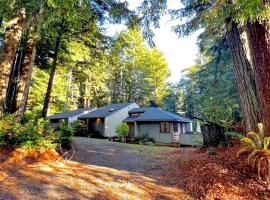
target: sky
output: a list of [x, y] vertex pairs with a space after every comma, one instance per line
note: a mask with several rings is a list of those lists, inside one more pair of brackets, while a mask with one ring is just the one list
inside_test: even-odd
[[[153, 40], [155, 42], [156, 46], [164, 55], [171, 71], [171, 76], [167, 81], [175, 83], [179, 81], [181, 77], [181, 71], [187, 68], [192, 66], [195, 62], [196, 56], [198, 52], [198, 48], [196, 44], [198, 35], [199, 35], [200, 31], [196, 32], [190, 36], [182, 38], [178, 38], [176, 34], [172, 31], [172, 27], [176, 22], [171, 21], [169, 15], [165, 15], [161, 17], [160, 24], [160, 28], [154, 30], [155, 36]], [[114, 34], [120, 32], [126, 28], [122, 25], [110, 25], [106, 31], [110, 34]], [[168, 9], [176, 9], [182, 6], [179, 0], [168, 0]], [[141, 0], [128, 0], [130, 10], [131, 9], [135, 9], [140, 4]]]

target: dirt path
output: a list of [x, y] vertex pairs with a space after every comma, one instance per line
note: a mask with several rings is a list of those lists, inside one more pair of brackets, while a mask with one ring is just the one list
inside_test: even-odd
[[186, 194], [170, 184], [170, 180], [161, 178], [161, 173], [167, 163], [166, 152], [175, 150], [173, 148], [165, 147], [150, 147], [134, 145], [128, 145], [111, 142], [104, 140], [100, 140], [84, 138], [76, 138], [74, 142], [75, 153], [71, 161], [62, 160], [45, 164], [32, 165], [25, 168], [15, 169], [0, 169], [0, 199], [62, 199], [186, 199], [190, 198]]

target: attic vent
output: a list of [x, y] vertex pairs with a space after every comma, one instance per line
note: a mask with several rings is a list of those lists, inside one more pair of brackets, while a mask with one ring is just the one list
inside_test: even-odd
[[109, 112], [112, 112], [116, 109], [109, 109]]

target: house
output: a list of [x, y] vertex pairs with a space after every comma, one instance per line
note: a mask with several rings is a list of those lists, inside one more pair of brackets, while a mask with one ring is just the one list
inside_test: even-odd
[[90, 113], [80, 116], [79, 119], [82, 120], [86, 121], [86, 122], [88, 126], [88, 131], [90, 134], [94, 134], [105, 137], [113, 137], [117, 136], [117, 134], [115, 130], [117, 125], [121, 123], [123, 120], [129, 116], [128, 112], [133, 109], [138, 107], [137, 103], [132, 102], [130, 103], [111, 104], [98, 109]]
[[82, 108], [84, 109], [79, 109], [72, 111], [67, 111], [60, 113], [48, 116], [48, 118], [50, 121], [50, 127], [53, 128], [57, 128], [61, 125], [59, 124], [68, 124], [66, 125], [71, 126], [72, 123], [77, 120], [79, 116], [89, 113], [97, 109], [93, 108]]
[[[154, 107], [147, 107], [143, 108], [136, 108], [129, 111], [129, 117], [122, 121], [125, 122], [129, 125], [129, 135], [134, 137], [139, 136], [147, 133], [150, 137], [154, 138], [157, 143], [163, 143], [167, 144], [178, 143], [182, 144], [189, 143], [185, 145], [195, 145], [195, 143], [192, 139], [192, 124], [193, 120], [165, 111], [160, 108]], [[188, 136], [187, 138], [191, 138], [191, 141], [181, 141], [183, 135], [190, 135], [191, 137]], [[189, 140], [185, 138], [187, 137], [183, 137], [183, 140]]]

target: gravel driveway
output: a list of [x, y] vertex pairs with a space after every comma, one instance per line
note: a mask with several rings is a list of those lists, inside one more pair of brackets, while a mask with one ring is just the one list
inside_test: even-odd
[[16, 169], [12, 168], [8, 169], [0, 169], [0, 200], [21, 199], [25, 200], [32, 199], [83, 199], [87, 200], [91, 199], [95, 200], [134, 199], [138, 200], [145, 199], [149, 200], [156, 199], [190, 199], [185, 193], [173, 185], [170, 181], [162, 177], [162, 172], [166, 166], [166, 152], [174, 150], [173, 148], [165, 147], [153, 147], [124, 144], [103, 140], [77, 137], [74, 141], [74, 145], [75, 152], [71, 160], [62, 159], [56, 162], [34, 164], [23, 168]]
[[[94, 165], [112, 168], [119, 170], [123, 170], [157, 176], [161, 173], [162, 161], [167, 158], [165, 154], [161, 155], [159, 151], [155, 156], [156, 151], [144, 152], [146, 151], [140, 152], [138, 150], [139, 148], [135, 150], [131, 148], [129, 144], [126, 144], [107, 141], [109, 140], [92, 139], [77, 137], [74, 141], [75, 153], [72, 159], [74, 161], [86, 164]], [[160, 150], [165, 149], [167, 150], [170, 147], [160, 147]]]

